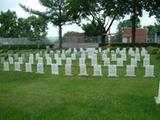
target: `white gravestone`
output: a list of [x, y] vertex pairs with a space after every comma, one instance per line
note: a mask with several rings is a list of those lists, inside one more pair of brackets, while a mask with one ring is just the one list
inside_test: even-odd
[[43, 63], [43, 57], [39, 57], [38, 59], [38, 63], [44, 64]]
[[77, 49], [75, 47], [73, 50], [74, 53], [77, 53]]
[[18, 56], [20, 56], [18, 54], [14, 54], [14, 60], [18, 61], [16, 60], [18, 60]]
[[96, 65], [92, 68], [94, 68], [93, 76], [102, 76], [102, 70], [101, 65]]
[[58, 75], [59, 73], [59, 69], [57, 64], [52, 64], [51, 67], [51, 71], [52, 75]]
[[25, 68], [26, 72], [32, 72], [32, 64], [30, 63], [25, 63]]
[[127, 65], [126, 68], [126, 76], [133, 76], [134, 78], [135, 74], [135, 66], [131, 65]]
[[66, 57], [65, 53], [62, 53], [61, 56], [62, 60], [65, 60], [66, 58]]
[[72, 65], [72, 59], [70, 58], [66, 58], [66, 64], [68, 64]]
[[34, 58], [34, 54], [29, 54], [29, 57]]
[[72, 71], [71, 64], [65, 64], [65, 75], [72, 75]]
[[141, 56], [145, 56], [146, 53], [147, 55], [147, 51], [144, 49], [142, 49], [141, 52]]
[[149, 54], [145, 54], [144, 59], [149, 59], [150, 61], [150, 55]]
[[108, 68], [108, 76], [113, 77], [117, 77], [117, 66], [115, 65], [109, 65]]
[[159, 96], [155, 97], [156, 104], [160, 104], [160, 82], [159, 82], [158, 95]]
[[119, 67], [123, 66], [123, 59], [121, 58], [117, 58], [117, 66], [121, 66]]
[[131, 58], [130, 65], [135, 65], [133, 66], [137, 67], [137, 60], [135, 58]]
[[84, 52], [83, 48], [80, 48], [80, 52]]
[[42, 74], [44, 73], [44, 65], [42, 63], [38, 63], [37, 66], [37, 72], [35, 73]]
[[34, 58], [33, 57], [29, 57], [29, 62], [30, 64], [34, 64]]
[[124, 61], [128, 60], [127, 59], [126, 53], [122, 53], [121, 56], [121, 57], [123, 60]]
[[3, 71], [9, 71], [9, 63], [8, 62], [4, 62], [3, 65]]
[[106, 59], [107, 58], [107, 54], [103, 53], [102, 56], [102, 60]]
[[106, 66], [110, 65], [110, 58], [106, 58], [102, 61], [104, 62], [104, 66]]
[[85, 64], [81, 64], [80, 67], [80, 74], [78, 75], [83, 76], [88, 76], [86, 68], [86, 65]]
[[14, 66], [14, 70], [17, 71], [21, 71], [20, 64], [19, 62], [15, 62]]
[[130, 56], [134, 57], [135, 55], [135, 53], [132, 49], [129, 53]]
[[83, 51], [81, 54], [81, 58], [82, 58], [86, 59], [86, 55]]
[[87, 56], [90, 60], [91, 58], [92, 60], [93, 56], [94, 53], [90, 51], [88, 53], [87, 51]]
[[117, 57], [115, 53], [112, 53], [111, 56], [111, 61], [117, 61]]
[[139, 53], [137, 54], [136, 52], [135, 57], [137, 60], [138, 61], [140, 61], [140, 54]]
[[56, 61], [57, 66], [58, 65], [62, 65], [62, 59], [61, 58], [57, 58]]
[[145, 66], [145, 77], [154, 77], [154, 66], [152, 65], [147, 65], [149, 66]]
[[150, 59], [148, 58], [144, 58], [143, 61], [143, 67], [148, 66], [146, 65], [150, 65]]
[[120, 48], [116, 48], [116, 54], [119, 54], [120, 52]]
[[50, 54], [50, 57], [53, 57], [54, 56], [54, 52], [51, 50], [49, 54]]
[[60, 56], [56, 53], [55, 55], [54, 53], [54, 59], [58, 59], [59, 57]]
[[97, 58], [92, 58], [91, 61], [91, 66], [97, 65]]
[[[35, 58], [37, 61], [40, 56], [39, 52], [38, 54], [37, 52], [35, 55]], [[34, 58], [33, 56], [29, 56], [32, 58]]]
[[71, 55], [72, 60], [76, 60], [76, 55], [77, 54], [73, 53]]
[[45, 57], [46, 59], [50, 57], [51, 56], [47, 53], [46, 52]]
[[23, 58], [21, 57], [19, 57], [18, 60], [19, 63], [22, 64], [23, 64]]
[[47, 65], [51, 65], [52, 63], [52, 59], [53, 58], [49, 57], [47, 58], [46, 59]]
[[91, 60], [93, 58], [97, 59], [97, 54], [93, 54]]
[[14, 60], [13, 57], [9, 57], [9, 64], [14, 64]]
[[79, 65], [85, 65], [85, 59], [83, 58], [79, 58]]
[[98, 52], [101, 53], [102, 52], [102, 48], [98, 48]]

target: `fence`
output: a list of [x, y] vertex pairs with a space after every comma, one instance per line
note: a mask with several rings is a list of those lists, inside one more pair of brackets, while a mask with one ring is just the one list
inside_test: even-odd
[[[160, 44], [160, 35], [146, 35], [148, 36], [144, 38], [144, 36], [138, 36], [136, 39], [136, 43], [156, 43]], [[131, 37], [130, 39], [129, 37], [130, 40], [125, 42], [124, 42], [124, 38], [120, 35], [116, 34], [111, 34], [113, 35], [109, 35], [105, 37], [105, 42], [107, 43], [131, 43]], [[101, 43], [101, 36], [97, 36], [91, 37], [93, 36], [87, 36], [89, 37], [85, 37], [85, 41], [89, 43]]]
[[[53, 45], [54, 43], [55, 47], [59, 47], [59, 44], [58, 37], [53, 37], [51, 38], [46, 38], [42, 39], [39, 41], [31, 41], [26, 38], [0, 38], [0, 46], [15, 45]], [[98, 44], [101, 43], [101, 36], [84, 36], [83, 39], [78, 37], [79, 36], [75, 37], [74, 35], [74, 39], [71, 39], [71, 40], [67, 42], [63, 41], [63, 47], [66, 48], [70, 47], [73, 48], [73, 47], [77, 48], [84, 47], [84, 48], [89, 47], [98, 47]], [[124, 39], [121, 35], [115, 34], [111, 34], [113, 35], [109, 35], [105, 37], [105, 42], [108, 43], [124, 43], [123, 39]], [[160, 36], [156, 35], [147, 35], [146, 40], [142, 42], [142, 40], [140, 43], [156, 43], [160, 44]], [[138, 37], [141, 38], [141, 37], [142, 36]], [[83, 41], [80, 41], [81, 40]]]
[[0, 43], [1, 47], [3, 45], [36, 45], [40, 44], [38, 45], [44, 44], [49, 45], [54, 43], [54, 42], [46, 38], [44, 38], [38, 41], [31, 41], [26, 38], [0, 38]]

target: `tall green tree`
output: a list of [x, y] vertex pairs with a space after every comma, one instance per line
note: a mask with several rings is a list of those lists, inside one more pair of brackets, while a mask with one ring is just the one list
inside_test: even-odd
[[124, 10], [125, 13], [131, 15], [132, 27], [132, 43], [135, 43], [136, 33], [135, 35], [136, 31], [136, 21], [138, 18], [138, 17], [142, 16], [142, 13], [144, 8], [144, 4], [146, 4], [144, 1], [140, 0], [126, 0], [124, 3], [125, 7], [126, 5], [126, 10]]
[[55, 26], [58, 26], [59, 30], [59, 40], [60, 42], [59, 47], [62, 48], [62, 26], [68, 23], [69, 22], [73, 21], [72, 20], [70, 16], [69, 14], [68, 16], [68, 0], [39, 0], [40, 4], [46, 8], [46, 11], [43, 11], [43, 12], [29, 8], [28, 8], [25, 6], [20, 4], [21, 7], [28, 12], [35, 14], [42, 17], [46, 19], [50, 22]]
[[82, 24], [82, 28], [84, 31], [86, 36], [98, 36], [102, 34], [100, 28], [101, 30], [100, 26], [95, 23], [91, 22], [92, 23]]
[[47, 34], [47, 21], [41, 17], [31, 16], [27, 18], [18, 18], [17, 23], [17, 28], [18, 36], [16, 37], [26, 37], [33, 41], [40, 40], [45, 38]]
[[2, 12], [1, 10], [0, 15], [0, 37], [17, 37], [18, 33], [17, 32], [17, 17], [16, 13], [9, 10], [6, 12]]
[[18, 18], [15, 12], [13, 11], [8, 10], [7, 12], [1, 12], [0, 15], [0, 37], [9, 38], [15, 38], [26, 37], [30, 39], [31, 40], [39, 40], [47, 35], [47, 21], [41, 17], [32, 16], [27, 18]]
[[148, 29], [148, 34], [151, 35], [155, 35], [156, 32], [159, 36], [160, 34], [160, 25], [158, 24], [154, 24], [156, 25], [152, 25], [146, 26], [144, 27]]
[[16, 36], [20, 38], [23, 37], [28, 37], [28, 33], [30, 32], [30, 27], [29, 23], [26, 18], [18, 18], [17, 23], [18, 24], [17, 28], [18, 32], [18, 36]]
[[121, 18], [119, 17], [123, 17], [124, 13], [123, 14], [124, 7], [123, 2], [124, 0], [89, 0], [70, 0], [69, 11], [73, 18], [79, 20], [81, 22], [82, 19], [88, 20], [95, 28], [98, 26], [101, 33], [101, 41], [104, 45], [105, 41], [105, 37], [108, 32], [109, 32], [110, 28], [115, 20]]
[[47, 33], [46, 29], [47, 31], [47, 21], [43, 18], [41, 17], [31, 16], [27, 18], [26, 21], [29, 25], [29, 30], [27, 34], [27, 37], [31, 39], [29, 40], [37, 41], [35, 40], [40, 40], [46, 37]]
[[157, 17], [160, 12], [160, 1], [158, 0], [125, 0], [124, 2], [124, 6], [126, 6], [125, 8], [127, 9], [123, 11], [127, 14], [130, 14], [131, 15], [132, 27], [132, 43], [135, 43], [136, 33], [135, 35], [136, 31], [136, 20], [137, 18], [142, 16], [143, 10], [145, 10], [149, 12], [150, 16], [155, 15], [157, 15]]

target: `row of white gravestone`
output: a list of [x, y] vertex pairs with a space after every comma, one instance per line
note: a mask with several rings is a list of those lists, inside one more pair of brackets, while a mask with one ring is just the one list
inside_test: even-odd
[[[114, 77], [118, 76], [117, 73], [117, 66], [115, 65], [109, 65], [108, 68], [108, 76]], [[154, 77], [154, 66], [150, 65], [148, 66], [146, 66], [145, 69], [145, 77]], [[135, 66], [133, 65], [127, 65], [126, 70], [126, 76], [134, 76], [132, 77], [136, 76], [135, 73]], [[102, 76], [102, 70], [101, 65], [96, 65], [95, 64], [94, 69], [93, 75], [96, 76]], [[81, 64], [80, 67], [80, 74], [78, 75], [82, 75], [86, 76], [88, 75], [87, 73], [86, 66], [85, 64]]]
[[[150, 59], [148, 58], [144, 58], [143, 63], [144, 68], [145, 66], [150, 65]], [[117, 58], [117, 66], [123, 66], [123, 59], [121, 58]], [[97, 65], [98, 64], [97, 62], [97, 58], [91, 58], [91, 66]], [[106, 66], [110, 65], [110, 58], [104, 58], [104, 66]], [[137, 64], [138, 60], [134, 58], [131, 58], [131, 63], [129, 64], [134, 65], [137, 67]], [[49, 56], [46, 60], [47, 65], [51, 65], [52, 63], [52, 58], [50, 57]], [[85, 64], [85, 60], [87, 59], [83, 58], [80, 58], [79, 61], [79, 65], [84, 64]], [[56, 60], [56, 64], [61, 65], [62, 65], [62, 60], [61, 58], [57, 58]], [[72, 64], [72, 59], [70, 58], [66, 58], [66, 64]], [[37, 63], [42, 63], [43, 65], [43, 57], [39, 57], [37, 61], [39, 62]], [[29, 59], [29, 63], [32, 64], [35, 62], [33, 60], [31, 56]], [[21, 58], [19, 61], [20, 65], [21, 63], [22, 65], [23, 61]]]
[[[73, 48], [73, 51], [70, 47], [69, 49], [60, 51], [57, 50], [57, 52], [52, 50], [40, 51], [38, 53], [32, 54], [32, 53], [28, 56], [33, 57], [35, 56], [33, 55], [37, 56], [37, 58], [43, 55], [43, 56], [48, 57], [54, 56], [54, 54], [57, 54], [59, 56], [60, 54], [61, 58], [63, 56], [65, 56], [61, 54], [73, 53], [77, 54], [78, 53], [78, 50], [75, 48]], [[89, 48], [85, 48], [87, 49], [80, 48], [80, 51], [79, 52], [82, 53], [90, 53], [88, 52], [97, 53], [103, 53], [101, 52], [107, 53], [112, 52], [112, 51], [116, 53], [116, 54], [125, 53], [127, 52], [127, 49], [125, 48], [122, 49], [118, 48], [114, 50], [111, 50], [108, 48], [104, 50], [103, 50], [100, 48], [98, 48], [98, 50], [94, 48], [95, 49]], [[129, 48], [128, 53], [134, 52], [135, 53], [141, 53], [141, 55], [143, 55], [147, 53], [147, 50], [144, 48], [143, 47], [141, 51], [139, 48], [136, 48], [136, 50], [133, 50], [133, 48]], [[16, 57], [20, 56], [18, 54], [14, 54], [14, 57], [18, 58]], [[23, 55], [22, 53], [21, 56]], [[9, 56], [11, 56], [10, 54]]]
[[[81, 52], [81, 57], [85, 57], [84, 58], [88, 55], [88, 57], [93, 54], [97, 55], [95, 54], [100, 53], [105, 53], [103, 54], [111, 52], [111, 55], [112, 53], [114, 57], [116, 54], [124, 55], [127, 55], [126, 49], [124, 47], [121, 51], [119, 47], [118, 49], [117, 47], [116, 52], [113, 50], [111, 50], [111, 51], [107, 49], [108, 50], [103, 50], [99, 48], [99, 50], [93, 49], [87, 48], [89, 49], [84, 50], [80, 50]], [[66, 58], [66, 54], [65, 50], [62, 50], [62, 52], [53, 53], [53, 51], [50, 51], [50, 53], [45, 52], [43, 56], [43, 52], [42, 54], [41, 51], [39, 53], [33, 54], [32, 53], [28, 55], [30, 56], [28, 57], [34, 58], [34, 55], [37, 61], [38, 57], [40, 57], [44, 56], [45, 58], [49, 57], [53, 57], [54, 56], [55, 59], [60, 57], [60, 58], [64, 59]], [[137, 47], [135, 52], [133, 49], [129, 49], [129, 55], [134, 56], [136, 56], [137, 54], [138, 58], [141, 54], [141, 56], [146, 56], [144, 55], [148, 54], [146, 50], [143, 48], [140, 54], [140, 52], [139, 52], [140, 50], [137, 50]], [[77, 52], [72, 52], [74, 53], [69, 53], [75, 57], [72, 58], [75, 58], [77, 54]], [[18, 59], [18, 56], [20, 55], [16, 54], [13, 56]], [[51, 55], [52, 52], [53, 55]], [[9, 57], [11, 56], [10, 54]], [[24, 54], [23, 56], [25, 56]], [[98, 51], [100, 52], [97, 52]], [[22, 57], [22, 54], [21, 55]], [[114, 61], [114, 58], [113, 59]]]
[[[147, 65], [149, 66], [145, 66], [145, 77], [154, 77], [154, 66], [152, 65]], [[114, 77], [118, 76], [117, 73], [117, 66], [115, 65], [109, 65], [108, 68], [108, 76], [116, 76]], [[131, 65], [127, 65], [126, 70], [126, 76], [136, 76], [135, 73], [135, 67], [137, 66]], [[94, 65], [93, 68], [93, 75], [96, 76], [102, 76], [102, 69], [101, 65]], [[87, 73], [86, 64], [81, 64], [80, 67], [80, 74], [78, 75], [83, 75], [85, 76], [89, 75]], [[57, 75], [59, 74], [58, 64], [51, 64], [51, 73]], [[65, 64], [65, 75], [72, 75], [72, 69], [71, 64]], [[37, 73], [42, 74], [44, 73], [44, 64], [42, 63], [38, 63], [37, 66]], [[26, 62], [25, 67], [26, 72], [32, 72], [32, 64], [28, 63], [27, 64]], [[14, 66], [14, 70], [17, 71], [21, 71], [20, 63], [19, 62], [15, 62]], [[3, 66], [3, 70], [5, 71], [9, 71], [9, 64], [8, 62], [4, 62]]]
[[[119, 67], [124, 66], [124, 62], [122, 58], [117, 58], [117, 66], [121, 66]], [[133, 65], [137, 67], [138, 61], [136, 58], [131, 58], [130, 65]], [[150, 59], [146, 58], [144, 58], [143, 61], [143, 67], [150, 65]], [[104, 58], [103, 62], [104, 64], [104, 66], [106, 66], [110, 65], [111, 61], [110, 63], [110, 58]], [[97, 58], [92, 58], [91, 61], [91, 66], [97, 65], [98, 63]], [[81, 58], [79, 60], [79, 65], [84, 64], [85, 64], [85, 60], [87, 59]]]
[[[148, 54], [143, 60], [143, 65], [144, 67], [148, 65], [150, 65], [150, 57]], [[123, 58], [116, 58], [117, 64], [117, 66], [124, 66], [123, 64], [124, 60]], [[91, 60], [91, 66], [93, 66], [98, 64], [97, 61], [97, 57], [92, 57]], [[104, 66], [106, 66], [110, 65], [110, 58], [108, 58], [104, 57], [103, 59], [104, 63]], [[131, 58], [130, 64], [133, 65], [135, 65], [137, 68], [137, 64], [138, 60], [137, 58]], [[47, 65], [51, 65], [52, 63], [52, 59], [53, 58], [50, 57], [46, 58], [46, 61]], [[84, 58], [79, 58], [79, 65], [84, 64], [85, 64], [85, 60], [87, 59]], [[62, 60], [61, 58], [57, 58], [56, 60], [56, 64], [61, 65], [62, 65]], [[72, 64], [72, 58], [66, 58], [66, 64]], [[40, 57], [37, 59], [38, 63], [42, 63], [43, 65], [44, 59], [43, 61], [43, 57]], [[29, 62], [30, 64], [34, 64], [34, 61], [32, 57], [29, 57]], [[21, 56], [18, 60], [19, 63], [22, 64], [23, 64], [23, 60]], [[9, 63], [12, 64], [10, 63], [14, 64], [13, 58], [9, 58]]]

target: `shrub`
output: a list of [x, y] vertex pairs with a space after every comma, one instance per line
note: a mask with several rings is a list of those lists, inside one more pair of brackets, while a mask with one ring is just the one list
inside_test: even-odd
[[158, 47], [154, 47], [151, 46], [147, 47], [147, 49], [148, 50], [150, 54], [157, 54], [157, 53], [159, 49]]
[[160, 48], [157, 52], [157, 54], [156, 58], [159, 59], [160, 59]]

